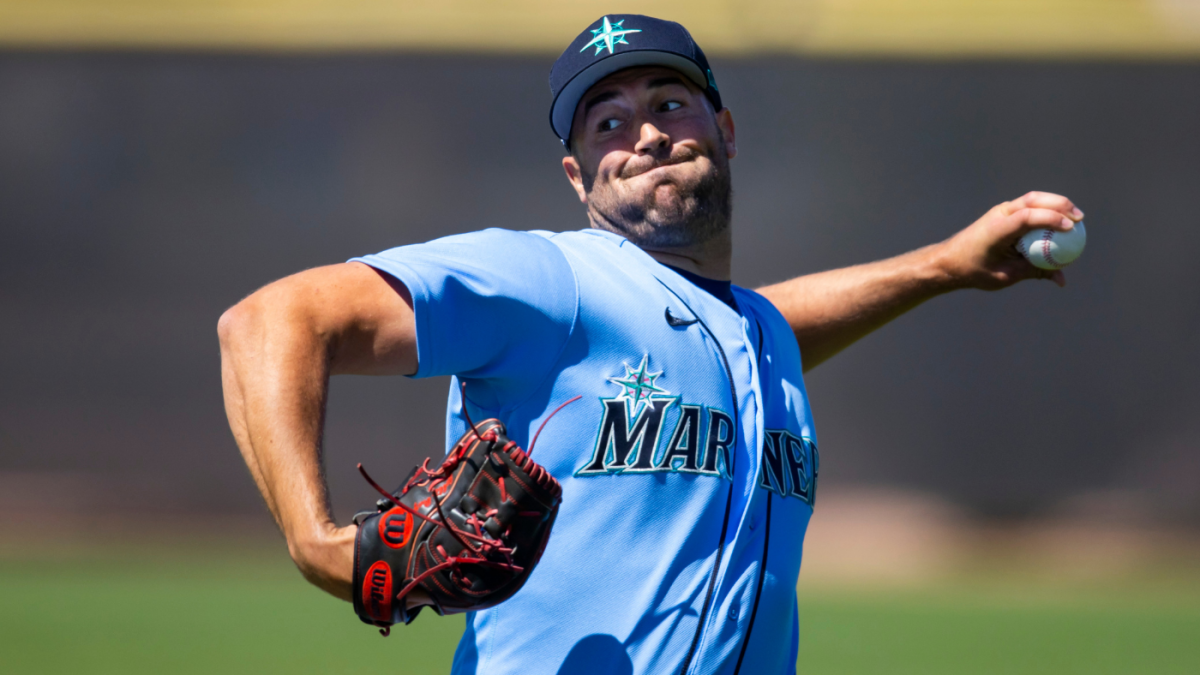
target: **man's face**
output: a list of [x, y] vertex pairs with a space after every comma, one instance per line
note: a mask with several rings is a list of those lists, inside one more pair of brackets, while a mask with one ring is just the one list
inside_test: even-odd
[[619, 71], [598, 82], [583, 96], [575, 112], [571, 138], [572, 155], [563, 159], [564, 168], [581, 201], [587, 205], [593, 226], [617, 232], [643, 247], [668, 248], [701, 244], [728, 229], [731, 210], [729, 161], [736, 153], [732, 118], [727, 109], [716, 113], [702, 91], [683, 74], [664, 67], [638, 67]]

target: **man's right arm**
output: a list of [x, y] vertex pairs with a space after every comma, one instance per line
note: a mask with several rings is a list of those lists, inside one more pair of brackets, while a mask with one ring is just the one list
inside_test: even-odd
[[792, 328], [802, 353], [806, 372], [870, 333], [933, 297], [962, 288], [997, 290], [1027, 279], [1049, 279], [1061, 286], [1066, 284], [1062, 271], [1038, 270], [1013, 247], [1024, 234], [1039, 227], [1066, 232], [1084, 216], [1067, 197], [1046, 192], [1031, 192], [1017, 199], [995, 206], [974, 223], [943, 242], [883, 261], [806, 275], [757, 290], [777, 307]]
[[415, 373], [418, 366], [415, 323], [411, 297], [404, 285], [362, 263], [345, 263], [301, 272], [260, 289], [224, 313], [219, 324], [225, 406], [233, 434], [253, 478], [287, 540], [291, 556], [308, 581], [347, 601], [351, 598], [354, 526], [340, 528], [333, 522], [321, 462], [321, 442], [329, 375], [337, 374], [406, 375]]

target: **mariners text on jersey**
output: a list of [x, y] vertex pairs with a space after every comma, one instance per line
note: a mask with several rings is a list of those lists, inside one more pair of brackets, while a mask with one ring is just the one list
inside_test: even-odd
[[[622, 386], [622, 391], [613, 397], [599, 399], [603, 410], [592, 455], [574, 476], [601, 475], [612, 473], [681, 472], [730, 478], [729, 446], [734, 442], [734, 420], [728, 412], [702, 405], [685, 403], [654, 383], [664, 373], [648, 371], [648, 353], [635, 369], [624, 363], [625, 377], [608, 377], [609, 382]], [[785, 429], [765, 430], [759, 485], [784, 497], [796, 497], [813, 505], [820, 456], [812, 439], [800, 437]], [[667, 425], [673, 430], [664, 435], [664, 419], [677, 412]]]

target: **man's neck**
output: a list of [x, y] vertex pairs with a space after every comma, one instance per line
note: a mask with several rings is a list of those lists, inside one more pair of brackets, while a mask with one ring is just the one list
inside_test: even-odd
[[726, 228], [724, 232], [703, 243], [685, 247], [661, 248], [640, 247], [658, 262], [678, 268], [706, 278], [723, 281], [731, 280], [732, 243], [730, 230]]
[[722, 281], [731, 281], [731, 269], [732, 247], [731, 227], [727, 224], [720, 232], [706, 241], [682, 246], [664, 247], [656, 247], [639, 243], [622, 228], [613, 226], [601, 215], [589, 208], [588, 214], [591, 228], [615, 233], [625, 237], [660, 263], [672, 266], [706, 278]]

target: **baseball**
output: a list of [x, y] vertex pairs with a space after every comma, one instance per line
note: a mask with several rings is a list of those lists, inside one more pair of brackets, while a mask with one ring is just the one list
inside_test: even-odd
[[1086, 242], [1086, 229], [1082, 221], [1075, 224], [1072, 230], [1065, 232], [1043, 229], [1032, 230], [1022, 237], [1017, 244], [1017, 250], [1038, 269], [1051, 270], [1062, 269], [1077, 259], [1083, 252]]

